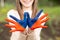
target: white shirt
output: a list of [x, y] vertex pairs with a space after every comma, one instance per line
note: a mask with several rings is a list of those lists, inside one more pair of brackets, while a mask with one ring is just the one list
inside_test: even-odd
[[[13, 9], [11, 10], [7, 13], [7, 16], [8, 18], [14, 20], [8, 16], [11, 15], [19, 19], [20, 19], [20, 17], [17, 11]], [[20, 36], [21, 35], [19, 31], [15, 31], [17, 32], [12, 32], [11, 40], [17, 40]], [[40, 34], [42, 28], [38, 28], [34, 30], [35, 36], [36, 36], [36, 40], [40, 40], [40, 36], [39, 38]], [[23, 11], [25, 12], [29, 12], [30, 18], [32, 14], [32, 11]], [[39, 17], [39, 18], [44, 14], [43, 11]], [[26, 28], [28, 31], [28, 26]], [[10, 24], [14, 25], [11, 23], [10, 23]], [[44, 25], [44, 24], [45, 23], [41, 24]]]

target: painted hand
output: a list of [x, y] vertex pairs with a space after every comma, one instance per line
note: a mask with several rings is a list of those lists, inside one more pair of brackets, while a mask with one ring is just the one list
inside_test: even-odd
[[15, 25], [5, 24], [6, 27], [11, 28], [16, 28], [11, 30], [9, 31], [11, 32], [20, 31], [24, 31], [25, 29], [26, 28], [22, 27], [23, 26], [19, 24], [19, 23], [7, 18], [6, 21], [14, 24]]
[[[40, 17], [32, 26], [30, 29], [33, 30], [37, 28], [47, 28], [47, 26], [42, 25], [42, 23], [44, 23], [47, 22], [49, 18], [45, 18], [48, 14], [46, 14]], [[45, 19], [44, 19], [45, 18]]]
[[40, 16], [42, 17], [38, 19], [38, 18], [43, 11], [42, 9], [40, 12], [39, 10], [39, 13], [35, 16], [36, 17], [32, 19], [32, 17], [31, 19], [28, 13], [28, 18], [27, 19], [28, 23], [27, 23], [30, 29], [35, 30], [33, 29], [39, 28], [43, 28], [44, 27], [44, 28], [48, 26], [44, 26], [41, 25], [42, 23], [47, 21], [49, 19], [47, 18], [43, 20], [41, 20], [47, 16], [47, 14], [46, 14], [42, 16]]
[[[20, 30], [20, 31], [23, 31], [26, 27], [27, 26], [27, 13], [26, 12], [24, 13], [24, 19], [23, 20], [20, 20], [13, 16], [11, 15], [10, 16], [12, 19], [14, 19], [15, 21], [8, 19], [5, 21], [12, 22], [13, 24], [15, 24], [15, 28], [16, 28], [16, 30]], [[6, 26], [9, 26], [9, 25], [6, 25]], [[11, 24], [10, 27], [11, 27]], [[15, 22], [16, 21], [16, 22]]]

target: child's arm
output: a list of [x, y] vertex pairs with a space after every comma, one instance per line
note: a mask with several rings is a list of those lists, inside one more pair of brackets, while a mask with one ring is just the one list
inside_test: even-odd
[[[31, 40], [29, 39], [34, 40], [40, 40], [40, 35], [42, 28], [41, 26], [41, 28], [37, 28], [33, 30], [29, 30], [29, 34], [28, 32], [29, 37], [28, 40]], [[44, 15], [43, 11], [40, 16], [39, 15], [39, 19], [42, 15]], [[45, 23], [40, 24], [44, 26]], [[45, 18], [44, 17], [44, 19], [45, 19]]]
[[[12, 32], [10, 40], [18, 40], [22, 39], [22, 40], [26, 39], [26, 35], [23, 35], [25, 34], [20, 32], [20, 31], [14, 31], [16, 32]], [[8, 19], [14, 20], [8, 16], [11, 15], [12, 15], [18, 18], [19, 20], [20, 18], [17, 11], [12, 9], [12, 10], [9, 11], [7, 15]], [[8, 24], [15, 25], [11, 23], [10, 23]], [[10, 29], [14, 29], [16, 28], [12, 28]], [[24, 37], [24, 38], [23, 39], [23, 37]]]
[[[34, 33], [36, 37], [36, 40], [40, 40], [40, 35], [42, 28], [38, 28], [34, 30]], [[42, 15], [44, 15], [43, 11], [40, 16], [39, 15], [39, 19]], [[42, 23], [43, 26], [45, 23]]]

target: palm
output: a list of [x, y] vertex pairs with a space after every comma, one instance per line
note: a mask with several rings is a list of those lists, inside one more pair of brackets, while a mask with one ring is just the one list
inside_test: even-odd
[[[48, 20], [48, 18], [45, 18], [48, 14], [46, 14], [42, 16], [38, 19], [39, 16], [39, 17], [43, 10], [42, 10], [35, 16], [35, 18], [32, 19], [32, 18], [30, 18], [29, 14], [28, 14], [28, 18], [27, 17], [28, 25], [30, 29], [31, 29], [33, 30], [37, 28], [46, 28], [47, 26], [40, 25]], [[42, 20], [43, 18], [44, 20]], [[45, 18], [45, 19], [44, 18]]]
[[36, 16], [36, 17], [32, 19], [29, 17], [29, 13], [28, 15], [28, 19], [27, 17], [28, 21], [28, 26], [31, 28], [34, 23], [35, 23], [42, 12], [44, 10], [41, 10]]
[[9, 16], [13, 19], [25, 28], [26, 28], [27, 24], [27, 13], [25, 11], [24, 15], [24, 19], [22, 20], [20, 20], [15, 17], [11, 15]]
[[15, 25], [5, 24], [5, 26], [11, 28], [16, 28], [9, 31], [11, 32], [18, 31], [24, 31], [26, 29], [19, 24], [19, 23], [7, 18], [6, 21], [7, 21], [14, 24]]
[[16, 21], [14, 21], [10, 19], [6, 19], [6, 21], [13, 23], [15, 25], [6, 24], [5, 26], [9, 27], [10, 28], [16, 28], [12, 30], [9, 32], [20, 31], [24, 31], [27, 25], [27, 13], [25, 11], [24, 15], [24, 19], [22, 20], [20, 20], [15, 17], [11, 15], [10, 16], [11, 18], [15, 20]]
[[[42, 25], [42, 23], [48, 22], [47, 21], [49, 18], [45, 18], [48, 14], [46, 14], [40, 17], [32, 26], [31, 29], [34, 30], [35, 28], [47, 28], [47, 26]], [[43, 18], [44, 20], [42, 20]], [[45, 18], [45, 19], [44, 18]]]

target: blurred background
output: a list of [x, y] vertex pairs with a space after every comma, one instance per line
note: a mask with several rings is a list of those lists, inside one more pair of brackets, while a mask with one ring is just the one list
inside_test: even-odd
[[[38, 3], [38, 9], [41, 10], [39, 9], [44, 9], [45, 14], [47, 12], [48, 13], [50, 18], [48, 22], [45, 24], [48, 25], [48, 28], [44, 29], [43, 28], [41, 33], [40, 37], [41, 35], [41, 40], [60, 40], [60, 0], [39, 0]], [[5, 18], [7, 17], [7, 12], [11, 9], [15, 9], [16, 8], [16, 4], [15, 0], [0, 0], [0, 40], [9, 40], [9, 39], [11, 35], [12, 34], [8, 31], [11, 30], [7, 28], [3, 25], [6, 24]]]

